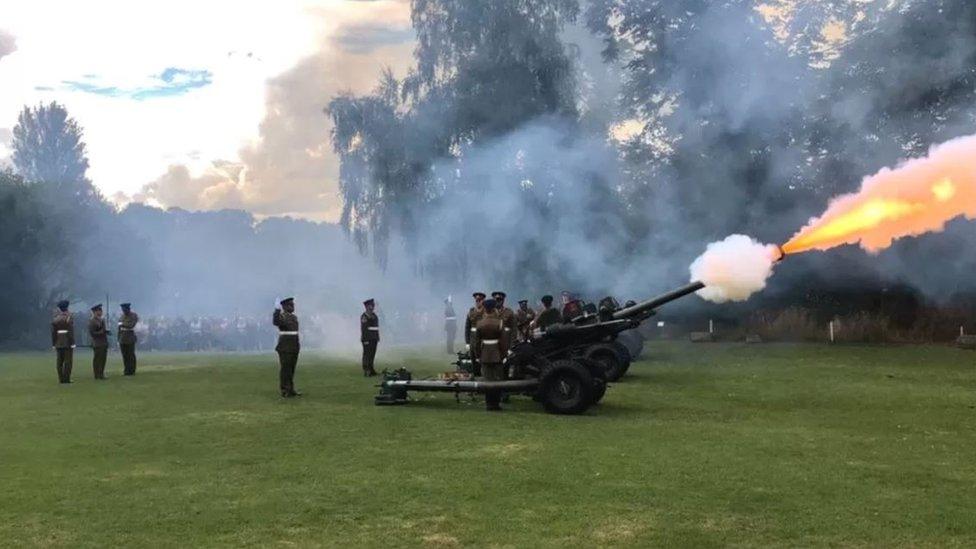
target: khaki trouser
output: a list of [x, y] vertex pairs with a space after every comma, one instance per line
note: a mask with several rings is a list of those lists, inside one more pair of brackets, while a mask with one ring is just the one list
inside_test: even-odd
[[283, 393], [294, 393], [294, 377], [299, 355], [298, 353], [294, 353], [278, 352], [280, 365], [279, 378], [280, 391]]
[[[483, 377], [485, 381], [503, 381], [505, 378], [505, 366], [500, 363], [484, 363], [481, 365]], [[486, 408], [494, 408], [499, 406], [501, 400], [502, 392], [496, 390], [494, 391], [487, 391], [485, 395]]]
[[57, 348], [56, 366], [59, 382], [65, 383], [70, 381], [73, 363], [73, 348]]
[[363, 350], [362, 361], [362, 368], [364, 373], [375, 374], [374, 363], [379, 341], [362, 341]]
[[93, 347], [93, 371], [95, 379], [104, 379], [104, 374], [107, 358], [108, 346], [101, 346], [99, 347]]
[[122, 356], [124, 369], [124, 375], [130, 376], [136, 374], [137, 358], [136, 360], [135, 344], [120, 344], [120, 351]]

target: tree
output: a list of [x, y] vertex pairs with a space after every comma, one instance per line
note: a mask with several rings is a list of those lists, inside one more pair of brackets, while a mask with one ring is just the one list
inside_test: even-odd
[[52, 103], [31, 108], [25, 106], [18, 118], [18, 122], [13, 131], [12, 159], [15, 169], [26, 181], [49, 184], [68, 192], [77, 203], [90, 204], [100, 201], [99, 195], [87, 177], [88, 163], [82, 129], [61, 104]]

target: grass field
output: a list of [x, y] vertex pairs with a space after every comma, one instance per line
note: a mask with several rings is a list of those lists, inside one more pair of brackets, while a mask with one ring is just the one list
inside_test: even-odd
[[[655, 343], [622, 383], [612, 385], [603, 403], [581, 417], [549, 416], [528, 399], [514, 399], [504, 414], [486, 414], [481, 405], [438, 394], [404, 407], [373, 407], [374, 382], [363, 379], [354, 360], [305, 353], [296, 379], [305, 397], [288, 401], [277, 397], [274, 355], [141, 355], [139, 375], [123, 379], [117, 354], [110, 357], [110, 380], [90, 380], [90, 354], [77, 353], [74, 385], [58, 386], [51, 354], [0, 354], [0, 544], [5, 546], [126, 547], [257, 546], [708, 546], [742, 545], [973, 546], [976, 542], [976, 353], [937, 347], [833, 347], [810, 345], [700, 345]], [[417, 352], [393, 356], [380, 354], [383, 365], [405, 364], [419, 375], [444, 370], [448, 357]]]

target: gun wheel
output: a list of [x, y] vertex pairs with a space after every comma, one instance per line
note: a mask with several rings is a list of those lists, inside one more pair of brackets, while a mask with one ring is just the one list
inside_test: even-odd
[[594, 380], [586, 367], [581, 363], [570, 360], [558, 360], [551, 363], [544, 371], [540, 380], [538, 395], [544, 407], [548, 412], [558, 414], [578, 414], [584, 412], [594, 401]]

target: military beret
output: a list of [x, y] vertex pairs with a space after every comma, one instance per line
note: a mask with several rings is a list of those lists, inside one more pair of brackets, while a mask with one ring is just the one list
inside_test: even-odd
[[506, 292], [498, 291], [494, 291], [491, 296], [497, 299], [499, 298], [503, 299], [507, 297], [508, 296], [504, 293]]
[[90, 310], [93, 311], [102, 310], [102, 303], [101, 305], [100, 303], [93, 306], [92, 306]]
[[488, 299], [483, 302], [483, 304], [484, 308], [489, 311], [495, 309], [496, 305], [496, 303], [494, 299]]
[[283, 305], [294, 302], [294, 298], [292, 297], [288, 297], [286, 298], [281, 300], [279, 304]]
[[375, 304], [375, 300], [373, 298], [369, 298], [363, 302], [364, 306], [368, 306], [373, 305]]
[[554, 300], [553, 296], [549, 295], [544, 295], [541, 299], [542, 303], [547, 304], [551, 304]]
[[520, 300], [519, 299], [518, 303], [521, 304], [525, 303], [526, 305], [528, 302], [528, 300], [524, 299]]
[[62, 300], [57, 303], [57, 307], [61, 310], [63, 311], [68, 309], [69, 305], [69, 301], [65, 300]]
[[126, 308], [130, 308], [131, 307], [131, 303], [125, 302], [127, 303], [120, 303], [120, 307], [124, 309]]
[[483, 292], [482, 292], [478, 291], [480, 292], [475, 292], [471, 295], [475, 298], [480, 298], [484, 299], [486, 296], [487, 295]]

